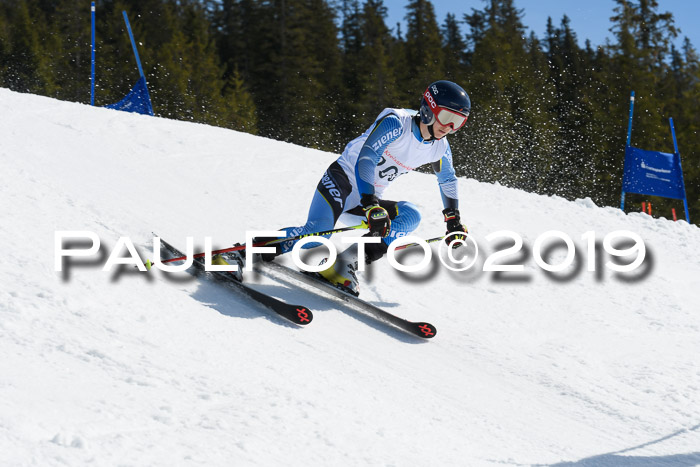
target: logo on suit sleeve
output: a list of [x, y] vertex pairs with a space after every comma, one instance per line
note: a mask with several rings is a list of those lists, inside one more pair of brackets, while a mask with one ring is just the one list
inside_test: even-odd
[[372, 144], [372, 148], [375, 152], [379, 152], [382, 146], [384, 146], [387, 142], [400, 136], [401, 128], [397, 128], [391, 131], [390, 131], [385, 134], [374, 143]]

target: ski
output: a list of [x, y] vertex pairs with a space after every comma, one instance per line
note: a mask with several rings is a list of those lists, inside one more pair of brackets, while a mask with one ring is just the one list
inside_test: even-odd
[[[303, 306], [289, 304], [263, 292], [257, 290], [239, 281], [233, 273], [218, 271], [208, 271], [214, 277], [227, 283], [236, 288], [246, 296], [261, 304], [292, 323], [303, 326], [307, 325], [312, 321], [313, 317], [312, 311]], [[174, 258], [184, 257], [183, 253], [165, 241], [161, 239], [161, 250], [165, 250]], [[197, 258], [193, 261], [193, 265], [199, 273], [205, 272], [203, 258]]]
[[391, 324], [396, 327], [415, 336], [426, 339], [433, 338], [436, 334], [437, 330], [432, 324], [425, 322], [412, 322], [388, 312], [374, 305], [337, 288], [330, 284], [314, 277], [275, 262], [266, 262], [260, 261], [255, 263], [255, 268], [264, 273], [265, 269], [281, 274], [311, 286], [331, 297], [342, 300], [363, 312], [383, 322]]

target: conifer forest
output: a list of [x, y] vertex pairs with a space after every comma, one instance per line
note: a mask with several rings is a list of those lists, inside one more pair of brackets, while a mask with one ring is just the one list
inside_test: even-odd
[[[426, 86], [437, 79], [453, 80], [469, 92], [473, 107], [465, 128], [449, 137], [457, 175], [546, 195], [555, 195], [569, 199], [590, 198], [599, 206], [619, 206], [631, 90], [636, 94], [632, 145], [649, 150], [674, 152], [668, 118], [673, 117], [683, 168], [691, 221], [700, 223], [700, 57], [696, 48], [675, 25], [673, 17], [658, 0], [610, 0], [609, 15], [599, 20], [611, 24], [611, 40], [595, 45], [575, 32], [568, 17], [550, 18], [543, 38], [523, 26], [523, 11], [514, 0], [482, 0], [479, 8], [458, 9], [439, 19], [430, 0], [406, 0], [403, 25], [387, 24], [387, 9], [382, 0], [97, 0], [96, 5], [96, 105], [113, 104], [126, 95], [139, 77], [121, 11], [128, 12], [156, 116], [214, 125], [333, 152], [341, 152], [347, 143], [367, 128], [384, 107], [417, 108]], [[0, 0], [0, 86], [19, 92], [32, 93], [84, 104], [90, 104], [91, 46], [90, 0]], [[628, 194], [626, 211], [640, 211], [642, 201], [653, 202], [653, 216], [671, 218], [671, 207], [684, 219], [682, 201]]]

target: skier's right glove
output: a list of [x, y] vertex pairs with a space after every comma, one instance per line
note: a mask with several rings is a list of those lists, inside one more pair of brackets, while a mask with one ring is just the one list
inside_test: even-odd
[[442, 211], [447, 229], [446, 233], [448, 236], [445, 240], [447, 244], [453, 248], [459, 247], [462, 243], [454, 240], [465, 240], [468, 232], [467, 228], [461, 223], [459, 211], [460, 210], [448, 208]]
[[370, 236], [381, 237], [387, 237], [389, 234], [391, 225], [391, 221], [388, 212], [384, 208], [379, 205], [378, 200], [375, 195], [363, 194], [361, 199], [361, 203], [366, 216]]

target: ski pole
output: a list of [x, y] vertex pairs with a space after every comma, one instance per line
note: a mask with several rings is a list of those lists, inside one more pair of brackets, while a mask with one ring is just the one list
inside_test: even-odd
[[[395, 250], [401, 250], [412, 247], [419, 246], [419, 243], [409, 243], [411, 244], [407, 244], [396, 247]], [[437, 242], [445, 238], [445, 236], [438, 236], [440, 237], [436, 237], [424, 240], [425, 243], [432, 243]]]
[[[361, 224], [357, 225], [319, 232], [304, 234], [286, 238], [280, 238], [263, 242], [259, 242], [250, 246], [255, 247], [269, 246], [287, 241], [294, 241], [313, 236], [322, 236], [335, 234], [352, 230], [363, 229], [368, 227], [367, 223], [363, 221]], [[235, 246], [213, 251], [210, 253], [213, 255], [229, 252], [238, 251], [246, 249], [247, 245], [237, 245]], [[187, 255], [181, 257], [161, 260], [161, 263], [166, 263], [184, 260], [187, 259]], [[204, 252], [193, 255], [193, 258], [197, 258], [205, 256], [206, 252]]]

